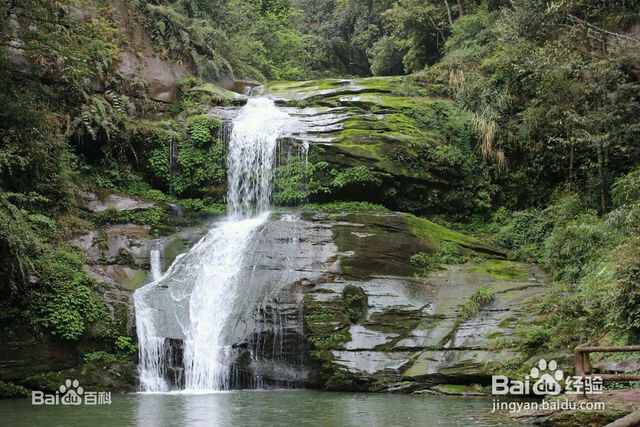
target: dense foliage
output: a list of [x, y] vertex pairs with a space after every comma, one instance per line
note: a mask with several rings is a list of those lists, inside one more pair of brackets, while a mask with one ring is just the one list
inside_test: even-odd
[[[423, 204], [491, 234], [496, 243], [513, 250], [516, 259], [543, 263], [559, 286], [552, 300], [544, 302], [545, 323], [522, 333], [529, 347], [567, 345], [596, 338], [612, 342], [632, 342], [640, 337], [640, 257], [640, 42], [631, 29], [639, 23], [635, 1], [451, 0], [162, 0], [113, 2], [0, 0], [0, 266], [1, 318], [29, 314], [34, 327], [43, 327], [60, 339], [77, 340], [106, 313], [93, 278], [83, 271], [83, 256], [63, 243], [81, 231], [109, 223], [136, 221], [160, 230], [167, 219], [163, 207], [125, 216], [108, 211], [92, 217], [78, 213], [73, 196], [81, 187], [140, 195], [161, 202], [177, 202], [202, 213], [220, 213], [224, 208], [225, 163], [220, 121], [207, 115], [201, 104], [213, 103], [213, 96], [190, 90], [205, 82], [223, 81], [232, 77], [261, 80], [408, 74], [402, 89], [411, 96], [435, 98], [431, 108], [414, 108], [404, 113], [419, 130], [435, 132], [446, 143], [420, 150], [398, 149], [389, 154], [389, 163], [462, 183], [433, 202], [426, 193]], [[328, 207], [383, 210], [384, 206], [349, 201], [365, 201], [417, 212], [419, 207], [395, 203], [397, 191], [388, 187], [388, 177], [362, 166], [339, 169], [320, 159], [283, 164], [276, 171], [276, 204], [343, 201]], [[194, 75], [181, 81], [177, 101], [170, 106], [148, 100], [146, 82], [124, 78], [117, 68], [118, 57], [135, 29], [118, 26], [122, 7], [153, 41], [153, 54], [185, 66]], [[417, 254], [412, 261], [418, 270], [428, 271], [447, 259], [465, 260], [464, 255], [446, 249], [434, 256]], [[571, 335], [578, 318], [589, 327]], [[478, 295], [478, 306], [492, 299], [490, 295]]]

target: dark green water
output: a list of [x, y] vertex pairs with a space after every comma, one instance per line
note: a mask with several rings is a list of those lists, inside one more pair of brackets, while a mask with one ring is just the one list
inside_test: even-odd
[[333, 393], [306, 391], [239, 391], [201, 395], [167, 394], [137, 394], [113, 395], [111, 406], [32, 406], [29, 399], [0, 401], [0, 426], [63, 426], [67, 427], [86, 426], [92, 427], [109, 426], [225, 426], [377, 426], [391, 427], [404, 426], [487, 426], [514, 425], [490, 413], [492, 406], [490, 399], [478, 398], [370, 394]]

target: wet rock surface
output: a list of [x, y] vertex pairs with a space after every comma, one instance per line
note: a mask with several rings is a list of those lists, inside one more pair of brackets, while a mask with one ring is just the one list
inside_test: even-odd
[[[315, 343], [323, 386], [331, 388], [395, 389], [398, 383], [403, 383], [402, 391], [411, 391], [441, 383], [486, 383], [500, 366], [523, 360], [525, 356], [508, 344], [518, 324], [530, 318], [528, 307], [533, 297], [544, 291], [544, 275], [537, 267], [521, 264], [513, 267], [509, 261], [497, 260], [492, 262], [519, 269], [518, 277], [510, 279], [496, 278], [474, 264], [453, 265], [422, 278], [415, 278], [408, 260], [416, 251], [431, 251], [438, 238], [428, 241], [415, 235], [401, 215], [363, 215], [345, 214], [331, 227], [337, 250], [335, 256], [338, 267], [328, 281], [324, 278], [305, 288], [305, 309], [311, 308], [311, 319], [306, 318], [308, 340]], [[346, 286], [358, 286], [368, 297], [367, 311], [361, 320], [353, 322], [341, 315], [345, 305], [341, 293]], [[490, 288], [495, 294], [493, 301], [469, 319], [460, 319], [460, 310], [479, 287]], [[366, 233], [354, 234], [355, 228], [366, 229]]]
[[101, 212], [112, 209], [116, 211], [139, 210], [152, 208], [158, 206], [154, 202], [130, 196], [125, 196], [114, 194], [109, 194], [102, 196], [100, 194], [92, 192], [78, 192], [76, 199], [79, 207], [91, 212]]
[[[274, 214], [256, 234], [242, 268], [240, 282], [247, 286], [243, 304], [237, 307], [232, 340], [238, 355], [236, 366], [237, 386], [278, 385], [321, 387], [331, 389], [413, 392], [440, 384], [486, 384], [502, 366], [521, 363], [526, 357], [510, 344], [517, 325], [531, 318], [529, 307], [533, 297], [545, 291], [545, 277], [537, 267], [496, 258], [499, 250], [450, 230], [426, 236], [424, 229], [417, 231], [405, 215], [392, 213], [349, 213], [327, 214], [302, 212], [294, 214]], [[485, 263], [450, 265], [425, 277], [414, 277], [414, 268], [408, 260], [415, 252], [433, 252], [444, 241], [464, 243], [484, 254], [490, 249], [494, 255]], [[490, 288], [495, 295], [493, 301], [468, 318], [461, 318], [460, 311], [477, 289]], [[182, 297], [177, 307], [176, 321], [165, 323], [163, 335], [179, 340], [183, 339], [179, 318], [188, 315], [188, 300]], [[175, 295], [189, 295], [189, 289], [158, 288], [156, 298], [166, 298], [167, 307], [176, 310]], [[493, 269], [510, 272], [511, 276], [500, 277]]]
[[448, 99], [416, 96], [405, 89], [402, 77], [374, 77], [350, 80], [330, 79], [301, 82], [272, 82], [266, 86], [264, 94], [275, 99], [279, 105], [290, 107], [290, 112], [308, 127], [298, 138], [310, 144], [309, 158], [325, 162], [339, 170], [365, 166], [380, 179], [377, 191], [370, 194], [359, 194], [359, 197], [405, 212], [439, 212], [456, 213], [454, 206], [463, 206], [470, 198], [467, 192], [473, 197], [478, 196], [469, 188], [482, 180], [481, 172], [474, 172], [475, 153], [471, 151], [460, 157], [460, 144], [473, 144], [470, 118], [462, 112]]

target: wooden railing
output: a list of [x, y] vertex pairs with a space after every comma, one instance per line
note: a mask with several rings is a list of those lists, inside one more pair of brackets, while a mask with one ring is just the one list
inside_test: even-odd
[[[584, 377], [593, 376], [589, 357], [590, 353], [632, 352], [640, 352], [640, 346], [603, 346], [599, 347], [593, 346], [579, 346], [575, 348], [575, 375]], [[597, 374], [603, 381], [640, 381], [640, 375], [614, 374]]]

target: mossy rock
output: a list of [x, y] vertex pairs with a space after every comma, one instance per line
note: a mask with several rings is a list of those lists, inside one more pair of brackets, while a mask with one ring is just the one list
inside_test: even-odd
[[247, 97], [243, 95], [233, 92], [211, 83], [205, 83], [188, 90], [192, 94], [203, 93], [211, 96], [212, 100], [221, 103], [230, 103], [234, 105], [244, 105], [247, 101]]
[[480, 385], [476, 384], [472, 385], [454, 384], [440, 384], [436, 386], [430, 388], [438, 394], [447, 395], [472, 396], [484, 396], [488, 394], [487, 390]]
[[418, 237], [428, 242], [429, 246], [439, 249], [442, 242], [449, 242], [454, 243], [460, 246], [477, 252], [499, 257], [507, 257], [506, 252], [477, 238], [450, 229], [435, 223], [429, 220], [405, 213], [405, 217], [413, 234]]
[[[493, 189], [490, 185], [490, 178], [477, 151], [471, 115], [461, 110], [449, 99], [401, 95], [399, 88], [404, 79], [392, 77], [378, 77], [369, 79], [344, 80], [332, 79], [301, 82], [271, 82], [266, 90], [281, 104], [309, 108], [304, 113], [311, 124], [308, 134], [311, 147], [310, 157], [329, 164], [338, 171], [356, 167], [365, 167], [384, 178], [376, 189], [345, 194], [341, 191], [320, 192], [312, 196], [312, 201], [343, 200], [351, 199], [383, 204], [391, 209], [423, 214], [448, 213], [463, 216], [472, 213], [484, 213], [490, 203]], [[315, 125], [313, 117], [321, 120]]]
[[293, 105], [300, 105], [301, 102], [307, 104], [329, 97], [334, 96], [365, 93], [390, 93], [397, 84], [401, 83], [403, 77], [397, 77], [375, 77], [351, 80], [337, 79], [328, 79], [305, 81], [274, 81], [269, 83], [266, 88], [268, 94], [275, 96], [282, 103]]
[[323, 389], [331, 391], [369, 391], [369, 383], [361, 379], [356, 375], [348, 371], [341, 369], [336, 369], [332, 364], [326, 364], [329, 365], [322, 369], [320, 376], [321, 385]]
[[490, 259], [470, 268], [469, 271], [484, 275], [496, 279], [514, 281], [526, 281], [529, 276], [529, 270], [527, 269], [525, 264], [506, 260]]

